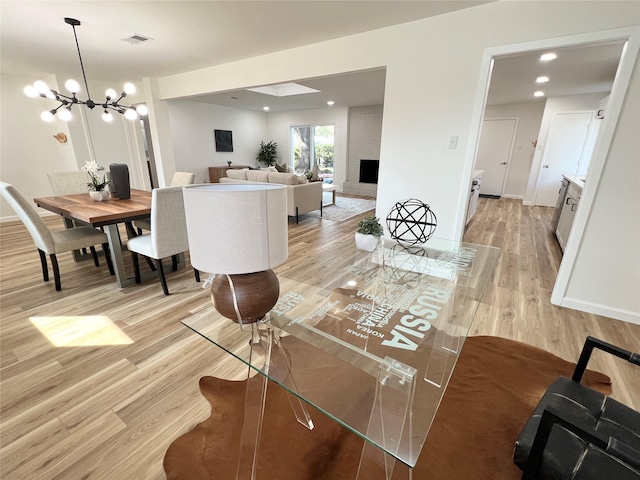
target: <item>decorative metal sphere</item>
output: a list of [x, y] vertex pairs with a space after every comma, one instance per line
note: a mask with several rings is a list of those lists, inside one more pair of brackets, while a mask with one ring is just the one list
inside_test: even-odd
[[437, 219], [429, 205], [417, 199], [412, 198], [396, 203], [389, 212], [386, 219], [391, 238], [405, 244], [414, 245], [427, 242], [431, 237], [435, 231], [437, 224]]

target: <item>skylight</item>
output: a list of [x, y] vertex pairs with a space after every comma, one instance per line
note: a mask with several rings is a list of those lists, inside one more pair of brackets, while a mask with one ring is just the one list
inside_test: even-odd
[[280, 97], [314, 93], [318, 93], [321, 91], [295, 83], [282, 83], [284, 84], [279, 84], [246, 89], [247, 90], [268, 95]]

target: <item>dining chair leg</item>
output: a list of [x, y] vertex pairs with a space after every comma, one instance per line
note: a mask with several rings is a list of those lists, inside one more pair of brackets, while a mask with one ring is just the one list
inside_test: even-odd
[[56, 255], [54, 254], [50, 254], [50, 260], [51, 260], [54, 277], [55, 287], [56, 291], [60, 291], [61, 290], [61, 286], [60, 273]]
[[156, 267], [151, 259], [147, 257], [144, 257], [151, 271], [156, 271]]
[[41, 262], [42, 269], [43, 279], [46, 283], [49, 279], [47, 261], [46, 259], [46, 255], [42, 250], [38, 249], [39, 254]]
[[141, 282], [140, 270], [137, 253], [133, 252], [132, 253], [132, 261], [134, 269], [135, 280], [136, 284], [140, 284]]
[[101, 245], [104, 253], [107, 264], [111, 276], [115, 275], [115, 273], [112, 260], [110, 256], [109, 244], [108, 243], [104, 243]]
[[157, 265], [157, 269], [158, 269], [162, 286], [164, 294], [169, 296], [169, 291], [167, 285], [161, 258], [156, 260]]
[[172, 271], [177, 271], [178, 267], [178, 255], [172, 255], [171, 260], [172, 258]]
[[200, 274], [199, 270], [198, 270], [194, 268], [194, 272], [195, 278], [198, 283], [200, 282]]
[[[136, 230], [133, 226], [131, 222], [125, 222], [125, 227], [129, 238], [133, 238], [139, 235], [138, 234], [142, 235], [142, 232], [139, 228], [137, 233]], [[149, 267], [152, 271], [156, 271], [156, 268], [154, 264], [150, 258], [146, 257], [144, 257]]]
[[90, 249], [94, 262], [95, 266], [98, 267], [100, 266], [98, 258], [97, 253], [94, 246], [91, 246]]

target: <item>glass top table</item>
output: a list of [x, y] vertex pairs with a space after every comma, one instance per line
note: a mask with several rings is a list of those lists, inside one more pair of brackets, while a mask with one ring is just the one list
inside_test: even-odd
[[[468, 333], [477, 307], [492, 276], [499, 253], [497, 248], [431, 238], [425, 245], [407, 247], [385, 239], [374, 252], [359, 252], [336, 266], [335, 260], [330, 262], [332, 271], [314, 278], [293, 268], [277, 271], [280, 282], [280, 299], [262, 323], [242, 326], [225, 319], [214, 322], [203, 316], [183, 320], [185, 325], [305, 402], [313, 406], [385, 453], [411, 467], [415, 465]], [[303, 406], [301, 412], [294, 407], [298, 420], [312, 428], [312, 423]]]

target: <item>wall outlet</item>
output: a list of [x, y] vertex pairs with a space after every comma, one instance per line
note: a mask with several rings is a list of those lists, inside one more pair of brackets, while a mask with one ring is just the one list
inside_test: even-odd
[[452, 135], [449, 139], [449, 143], [448, 148], [451, 149], [456, 149], [457, 147], [458, 136], [456, 135]]

